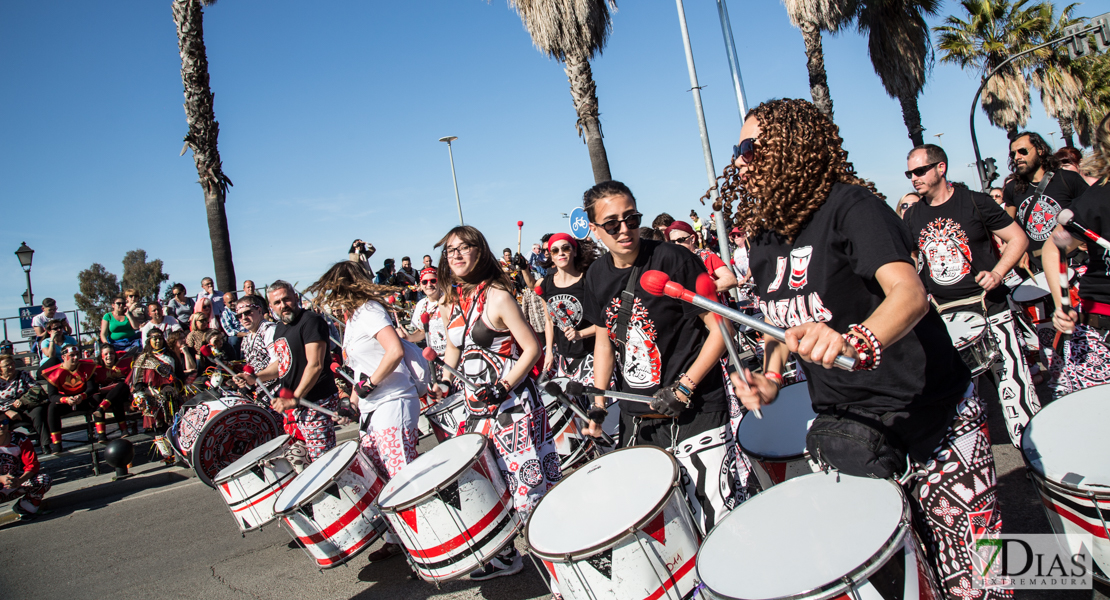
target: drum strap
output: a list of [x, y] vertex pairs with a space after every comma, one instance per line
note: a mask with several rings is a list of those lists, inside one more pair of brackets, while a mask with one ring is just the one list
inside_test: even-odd
[[985, 289], [981, 294], [975, 295], [964, 299], [956, 300], [943, 304], [938, 304], [933, 296], [930, 295], [930, 301], [939, 314], [944, 314], [945, 312], [955, 308], [970, 306], [979, 306], [982, 310], [981, 316], [986, 316], [986, 312], [985, 297], [987, 292]]
[[644, 256], [642, 251], [632, 269], [626, 287], [621, 293], [617, 319], [614, 329], [615, 339], [618, 344], [626, 345], [628, 337], [628, 325], [633, 309], [635, 297], [635, 287], [640, 275], [642, 269], [641, 258]]

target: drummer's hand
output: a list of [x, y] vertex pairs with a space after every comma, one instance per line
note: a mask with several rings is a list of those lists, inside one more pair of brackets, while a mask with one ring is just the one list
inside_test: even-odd
[[762, 375], [753, 375], [748, 369], [744, 369], [742, 374], [734, 372], [729, 374], [735, 393], [746, 409], [755, 411], [765, 405], [770, 404], [776, 399], [779, 389], [775, 382]]
[[812, 322], [787, 329], [785, 333], [785, 342], [789, 350], [797, 354], [799, 358], [808, 362], [821, 364], [826, 369], [833, 368], [835, 359], [840, 355], [856, 358], [855, 350], [844, 339], [841, 334], [823, 323]]
[[1073, 333], [1078, 316], [1074, 310], [1065, 311], [1062, 307], [1055, 310], [1052, 320], [1055, 329], [1062, 333], [1067, 334]]
[[253, 374], [245, 373], [238, 373], [233, 378], [236, 384], [242, 387], [252, 387], [256, 384], [258, 380]]
[[978, 274], [975, 279], [976, 283], [984, 290], [991, 290], [997, 287], [1002, 281], [1002, 277], [991, 271], [983, 271]]
[[572, 342], [580, 340], [582, 338], [578, 330], [568, 326], [562, 329], [565, 336], [568, 340]]
[[603, 431], [601, 425], [593, 421], [587, 421], [587, 427], [582, 430], [582, 433], [585, 435], [596, 438], [601, 438], [603, 435]]
[[549, 351], [545, 353], [543, 369], [544, 373], [550, 372], [553, 366], [554, 360], [554, 353]]
[[446, 397], [450, 390], [449, 385], [441, 381], [433, 383], [428, 389], [428, 395], [430, 398], [438, 401]]
[[283, 412], [294, 409], [298, 406], [298, 402], [296, 398], [282, 398], [279, 396], [275, 396], [271, 402], [271, 407], [278, 412]]

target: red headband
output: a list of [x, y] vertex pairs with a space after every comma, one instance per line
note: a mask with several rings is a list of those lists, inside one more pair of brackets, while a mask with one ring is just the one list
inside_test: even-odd
[[433, 275], [437, 275], [437, 270], [432, 267], [428, 267], [421, 270], [419, 276], [420, 279], [423, 279], [424, 276], [429, 274]]
[[547, 243], [547, 250], [550, 252], [552, 246], [555, 242], [563, 240], [567, 241], [576, 250], [578, 249], [577, 240], [567, 233], [556, 233], [550, 237]]

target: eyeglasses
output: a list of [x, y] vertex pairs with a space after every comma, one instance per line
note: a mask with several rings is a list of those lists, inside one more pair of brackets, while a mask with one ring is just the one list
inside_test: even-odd
[[257, 309], [251, 308], [250, 308], [243, 311], [236, 313], [239, 319], [240, 318], [241, 319], [247, 316], [250, 316]]
[[437, 279], [424, 279], [420, 282], [425, 285], [434, 285], [437, 283]]
[[907, 179], [911, 179], [914, 177], [922, 177], [931, 170], [941, 163], [940, 162], [936, 162], [924, 166], [909, 170], [905, 171], [905, 175]]
[[593, 223], [601, 228], [609, 235], [615, 235], [620, 231], [622, 223], [626, 224], [629, 230], [638, 229], [641, 223], [642, 214], [637, 212], [629, 215], [622, 219], [613, 219], [609, 220], [604, 223]]
[[125, 303], [121, 301], [119, 302], [113, 302], [113, 305], [116, 306], [123, 306]]
[[553, 254], [570, 254], [573, 248], [569, 245], [553, 246], [549, 251]]
[[732, 159], [734, 163], [738, 158], [743, 157], [745, 162], [750, 162], [754, 159], [755, 151], [755, 138], [746, 138], [737, 145], [733, 145], [733, 155]]
[[476, 246], [464, 243], [456, 247], [452, 248], [445, 248], [444, 253], [448, 258], [455, 256], [461, 257], [464, 255], [468, 255]]
[[1010, 158], [1014, 158], [1016, 154], [1017, 155], [1026, 156], [1029, 154], [1029, 148], [1022, 148], [1018, 148], [1015, 150], [1010, 152], [1009, 155]]
[[911, 206], [912, 206], [912, 203], [904, 203], [900, 204], [899, 209], [904, 212], [907, 209]]
[[686, 236], [675, 239], [669, 240], [672, 242], [678, 244], [684, 244], [690, 241], [692, 237], [693, 236], [687, 235]]

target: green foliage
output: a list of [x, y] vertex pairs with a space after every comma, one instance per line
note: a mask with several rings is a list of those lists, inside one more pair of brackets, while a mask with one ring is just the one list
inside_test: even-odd
[[169, 276], [163, 273], [163, 261], [159, 259], [152, 260], [148, 262], [145, 250], [137, 249], [126, 253], [123, 262], [123, 272], [122, 285], [123, 289], [134, 288], [143, 301], [158, 300], [161, 284], [169, 279]]
[[122, 289], [134, 288], [144, 301], [158, 299], [161, 284], [170, 278], [162, 272], [163, 262], [159, 259], [148, 261], [145, 250], [137, 249], [125, 254], [123, 261], [123, 273], [122, 284], [117, 276], [109, 271], [101, 264], [95, 263], [78, 274], [79, 292], [73, 296], [77, 307], [84, 315], [82, 330], [99, 331], [101, 320], [104, 314], [110, 311], [111, 298], [122, 294]]

